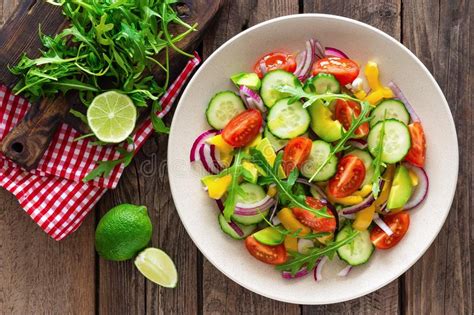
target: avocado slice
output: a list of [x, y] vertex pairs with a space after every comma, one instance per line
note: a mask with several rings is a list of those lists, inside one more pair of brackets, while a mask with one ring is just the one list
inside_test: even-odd
[[387, 203], [387, 209], [396, 209], [401, 208], [407, 203], [411, 196], [413, 191], [413, 186], [408, 170], [405, 166], [401, 165], [396, 169]]
[[332, 119], [332, 112], [327, 106], [326, 107], [320, 99], [308, 107], [311, 118], [311, 129], [321, 138], [327, 142], [333, 142], [339, 140], [342, 136], [342, 124], [338, 121]]
[[283, 243], [284, 239], [285, 239], [285, 235], [279, 232], [276, 228], [272, 227], [267, 227], [253, 234], [254, 238], [259, 242], [266, 245], [275, 246], [280, 244]]
[[[273, 167], [276, 158], [276, 154], [271, 143], [268, 138], [263, 138], [259, 143], [256, 148], [259, 151], [263, 154], [265, 158], [269, 165]], [[281, 165], [280, 166], [278, 171], [280, 179], [281, 178], [285, 178], [286, 176], [284, 171]], [[260, 173], [265, 176], [265, 172], [261, 168], [257, 166]]]
[[256, 184], [258, 179], [258, 174], [259, 176], [258, 170], [256, 165], [252, 163], [247, 161], [243, 161], [242, 163], [243, 171], [242, 175], [245, 180], [251, 183]]

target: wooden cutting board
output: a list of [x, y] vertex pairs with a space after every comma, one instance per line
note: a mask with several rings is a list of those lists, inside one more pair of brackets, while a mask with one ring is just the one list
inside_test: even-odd
[[[9, 158], [26, 169], [32, 169], [36, 167], [48, 146], [54, 133], [61, 122], [66, 122], [82, 133], [90, 132], [88, 126], [68, 113], [71, 108], [84, 113], [86, 108], [76, 98], [74, 94], [69, 94], [65, 97], [59, 96], [53, 99], [44, 99], [33, 105], [22, 121], [2, 140], [0, 149]], [[46, 34], [56, 34], [69, 24], [61, 13], [61, 8], [48, 4], [44, 1], [30, 0], [23, 0], [17, 10], [0, 31], [0, 83], [11, 87], [19, 80], [7, 70], [9, 65], [15, 65], [24, 53], [31, 57], [38, 57], [41, 44], [38, 35], [38, 25], [41, 25], [42, 32]], [[177, 46], [186, 51], [191, 52], [197, 47], [202, 36], [214, 17], [222, 6], [224, 0], [185, 0], [177, 3], [176, 10], [184, 21], [191, 25], [197, 23], [197, 31], [191, 33], [183, 40], [179, 42]], [[170, 74], [172, 79], [179, 73], [188, 58], [170, 50]], [[179, 26], [170, 25], [170, 32], [177, 35], [184, 30]], [[142, 111], [139, 121], [144, 119], [148, 113]], [[159, 81], [164, 79], [157, 73], [155, 77]]]

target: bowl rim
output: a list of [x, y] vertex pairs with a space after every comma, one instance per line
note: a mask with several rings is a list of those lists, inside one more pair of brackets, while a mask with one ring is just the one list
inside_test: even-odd
[[[304, 13], [287, 15], [271, 19], [257, 24], [237, 34], [226, 41], [209, 56], [199, 68], [188, 83], [180, 98], [172, 120], [170, 131], [169, 142], [176, 132], [174, 126], [180, 111], [184, 105], [181, 100], [188, 94], [191, 87], [201, 71], [228, 45], [256, 29], [269, 24], [278, 23], [283, 20], [299, 19], [304, 18], [317, 18], [338, 20], [363, 27], [375, 32], [384, 37], [405, 51], [421, 68], [427, 75], [431, 82], [442, 97], [442, 105], [448, 109], [449, 116], [446, 117], [454, 132], [455, 144], [455, 160], [450, 163], [455, 165], [456, 174], [454, 186], [449, 194], [449, 209], [445, 212], [440, 225], [433, 238], [428, 241], [423, 249], [414, 255], [412, 261], [403, 268], [391, 279], [356, 294], [346, 299], [339, 299], [335, 298], [321, 303], [315, 303], [305, 302], [282, 298], [275, 296], [270, 292], [263, 292], [249, 287], [237, 278], [230, 275], [227, 271], [220, 269], [214, 261], [207, 256], [198, 243], [190, 233], [187, 225], [180, 219], [188, 234], [194, 244], [209, 262], [218, 270], [231, 280], [250, 291], [274, 300], [293, 304], [314, 305], [333, 304], [352, 300], [366, 295], [376, 291], [397, 279], [413, 266], [426, 252], [431, 246], [445, 224], [448, 214], [450, 213], [456, 190], [458, 181], [459, 167], [459, 150], [457, 133], [456, 128], [451, 110], [444, 94], [434, 77], [424, 64], [419, 60], [417, 56], [401, 43], [390, 35], [377, 28], [366, 23], [338, 15], [318, 13]], [[168, 173], [171, 193], [174, 200], [176, 194], [171, 183], [173, 177], [168, 167]], [[170, 146], [168, 146], [167, 153], [167, 159], [170, 160], [171, 155]], [[180, 212], [177, 208], [178, 215], [180, 216]]]

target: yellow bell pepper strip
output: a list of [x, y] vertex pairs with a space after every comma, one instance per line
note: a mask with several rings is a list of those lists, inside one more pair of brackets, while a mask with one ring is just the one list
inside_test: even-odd
[[257, 146], [260, 142], [262, 139], [262, 135], [259, 133], [255, 139], [249, 144], [246, 147], [246, 149], [252, 148]]
[[276, 185], [272, 184], [268, 186], [267, 194], [268, 196], [273, 197], [276, 195], [277, 191]]
[[393, 98], [394, 96], [393, 91], [389, 88], [382, 85], [379, 79], [379, 70], [377, 64], [374, 62], [368, 62], [365, 68], [364, 72], [371, 90], [371, 92], [366, 96], [365, 100], [374, 105], [381, 101], [384, 98]]
[[367, 94], [364, 90], [359, 90], [354, 93], [354, 95], [355, 97], [360, 100], [364, 100], [366, 98]]
[[339, 198], [334, 197], [329, 194], [327, 194], [328, 200], [333, 204], [337, 203], [345, 206], [349, 206], [358, 204], [362, 202], [363, 201], [363, 197], [359, 196], [353, 196], [353, 195], [345, 197]]
[[230, 174], [222, 176], [213, 175], [207, 176], [201, 179], [203, 183], [207, 188], [208, 194], [210, 198], [215, 199], [221, 199], [224, 194], [227, 190], [231, 182], [232, 178], [233, 177]]
[[375, 205], [376, 209], [376, 210], [380, 210], [380, 207], [387, 201], [391, 187], [395, 171], [395, 165], [391, 164], [387, 168], [383, 175], [384, 183], [382, 190], [378, 198], [374, 201], [373, 205]]
[[410, 169], [409, 168], [408, 172], [413, 186], [415, 187], [419, 184], [419, 180], [418, 177], [415, 172], [414, 172]]
[[219, 134], [206, 140], [206, 144], [207, 143], [211, 145], [215, 145], [216, 149], [221, 153], [225, 153], [230, 154], [234, 149], [231, 145], [226, 142], [222, 137], [223, 136]]
[[367, 197], [372, 191], [372, 186], [370, 185], [364, 185], [361, 189], [353, 193], [352, 196], [356, 196]]
[[206, 140], [206, 143], [210, 144], [215, 146], [219, 153], [219, 160], [222, 165], [227, 168], [231, 165], [233, 157], [233, 152], [234, 148], [226, 142], [224, 140], [220, 134]]
[[288, 208], [284, 208], [280, 211], [279, 211], [277, 215], [281, 222], [284, 227], [288, 230], [293, 233], [299, 230], [299, 232], [298, 236], [304, 236], [310, 233], [311, 231], [312, 230], [308, 227], [299, 222], [293, 214], [292, 210]]
[[356, 213], [356, 218], [353, 223], [353, 228], [357, 230], [362, 231], [366, 230], [370, 225], [373, 219], [375, 212], [375, 206], [373, 203], [372, 205]]
[[290, 235], [286, 235], [284, 241], [284, 245], [285, 249], [289, 252], [298, 252], [298, 240], [297, 238]]

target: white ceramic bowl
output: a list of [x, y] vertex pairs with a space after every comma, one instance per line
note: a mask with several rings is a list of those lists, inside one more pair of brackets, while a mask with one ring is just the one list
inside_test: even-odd
[[[259, 24], [243, 32], [226, 42], [209, 57], [193, 77], [182, 96], [173, 119], [168, 150], [168, 164], [171, 189], [179, 215], [187, 231], [196, 245], [211, 263], [227, 276], [244, 287], [269, 298], [292, 303], [307, 304], [329, 304], [356, 298], [376, 290], [397, 278], [418, 260], [428, 248], [439, 232], [449, 212], [456, 186], [458, 170], [458, 147], [455, 127], [449, 107], [441, 90], [430, 73], [415, 55], [397, 41], [381, 31], [364, 23], [337, 16], [317, 14], [305, 14], [282, 17]], [[361, 64], [365, 64], [368, 60], [376, 61], [381, 71], [381, 81], [387, 83], [390, 79], [397, 83], [421, 118], [427, 138], [427, 157], [426, 170], [430, 178], [429, 196], [422, 205], [411, 212], [411, 221], [408, 233], [396, 247], [387, 251], [377, 251], [367, 264], [354, 268], [346, 278], [335, 276], [329, 269], [323, 275], [323, 280], [316, 284], [311, 276], [295, 280], [284, 280], [272, 266], [261, 263], [247, 253], [243, 242], [233, 240], [221, 232], [217, 220], [218, 211], [213, 200], [208, 198], [202, 188], [200, 181], [203, 171], [189, 162], [189, 154], [193, 141], [202, 131], [209, 129], [204, 113], [209, 100], [217, 91], [234, 88], [228, 79], [232, 74], [243, 71], [251, 71], [254, 62], [265, 53], [278, 50], [295, 51], [304, 48], [305, 39], [318, 38], [324, 45], [339, 48]]]

